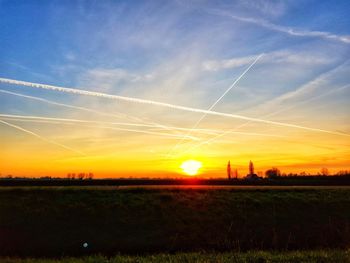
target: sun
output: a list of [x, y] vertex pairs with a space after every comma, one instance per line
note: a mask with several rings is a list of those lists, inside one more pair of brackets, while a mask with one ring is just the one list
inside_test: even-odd
[[202, 163], [198, 161], [194, 160], [186, 160], [188, 161], [184, 161], [181, 165], [180, 168], [182, 168], [183, 172], [187, 174], [188, 175], [193, 176], [197, 174], [199, 169], [202, 167]]

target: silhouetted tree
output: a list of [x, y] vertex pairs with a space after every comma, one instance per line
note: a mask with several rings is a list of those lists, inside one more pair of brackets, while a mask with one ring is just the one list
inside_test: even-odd
[[330, 175], [329, 174], [329, 170], [326, 168], [322, 168], [320, 172], [321, 172], [321, 175], [326, 176]]
[[87, 179], [92, 180], [94, 176], [94, 174], [90, 172], [87, 176]]
[[231, 178], [231, 168], [230, 161], [228, 161], [227, 168], [227, 174], [229, 181]]
[[78, 179], [81, 180], [83, 180], [85, 176], [85, 173], [79, 173], [78, 175]]
[[238, 177], [238, 171], [236, 168], [233, 172], [233, 178], [237, 179]]
[[268, 178], [273, 179], [279, 177], [281, 174], [280, 170], [274, 167], [270, 169], [265, 172], [265, 174]]
[[346, 170], [341, 170], [337, 172], [336, 175], [341, 176], [343, 176], [350, 175], [350, 171]]

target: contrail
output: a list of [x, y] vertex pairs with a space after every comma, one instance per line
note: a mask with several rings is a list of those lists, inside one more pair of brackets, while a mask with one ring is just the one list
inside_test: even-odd
[[[0, 114], [0, 118], [3, 118], [7, 120], [20, 121], [38, 122], [39, 123], [59, 124], [64, 123], [64, 124], [81, 123], [107, 124], [113, 125], [114, 124], [129, 125], [128, 123], [124, 123], [102, 122], [97, 121], [79, 120], [75, 119], [57, 118], [44, 117], [34, 116], [14, 115], [10, 114]], [[245, 132], [229, 131], [230, 133], [237, 134], [257, 136], [263, 136], [272, 137], [285, 138], [286, 136], [270, 134], [257, 133]], [[136, 132], [149, 133], [149, 131], [145, 131], [125, 129], [112, 127], [108, 126], [83, 126], [85, 127], [98, 128], [102, 128], [118, 130], [134, 131]], [[150, 132], [152, 134], [175, 137], [176, 138], [183, 138], [183, 135], [175, 135], [166, 133], [162, 133]], [[185, 140], [186, 139], [198, 141], [199, 139], [193, 136], [186, 136]], [[219, 134], [216, 132], [212, 132], [208, 134]]]
[[[111, 125], [115, 125], [128, 126], [153, 128], [154, 126], [155, 125], [140, 124], [132, 123], [118, 122], [114, 122], [94, 121], [77, 119], [67, 118], [58, 118], [46, 117], [38, 116], [24, 115], [2, 114], [0, 112], [0, 117], [5, 118], [25, 119], [32, 120], [38, 120], [56, 122], [64, 122], [83, 123], [104, 124]], [[214, 135], [212, 134], [218, 134], [219, 132], [220, 131], [212, 130], [198, 130], [198, 132]], [[185, 128], [173, 127], [171, 128], [176, 129], [183, 130], [187, 131], [189, 129]], [[187, 136], [188, 139], [198, 140], [198, 138], [196, 137], [191, 136]], [[159, 134], [170, 134], [168, 133], [156, 133]], [[180, 134], [176, 137], [181, 137], [182, 135]]]
[[[232, 130], [228, 130], [227, 133], [237, 134], [248, 135], [255, 135], [255, 136], [257, 135], [271, 137], [285, 138], [287, 136], [272, 134], [257, 133], [247, 132], [240, 132]], [[218, 133], [214, 133], [213, 135], [222, 135], [222, 131], [221, 133], [216, 132]], [[199, 129], [196, 129], [196, 133], [198, 130]]]
[[[0, 118], [2, 118], [14, 120], [14, 119], [21, 120], [26, 120], [44, 122], [49, 122], [70, 123], [79, 123], [79, 124], [83, 123], [104, 124], [110, 124], [125, 125], [125, 123], [102, 122], [96, 121], [80, 120], [76, 119], [54, 118], [47, 117], [31, 116], [18, 115], [4, 114], [0, 114]], [[170, 137], [179, 139], [184, 137], [181, 135], [172, 134], [166, 133], [156, 132], [140, 130], [121, 128], [112, 127], [106, 126], [87, 126], [85, 127], [98, 128], [102, 128], [115, 130], [122, 131], [134, 132], [139, 133], [143, 133], [153, 135]], [[196, 140], [200, 140], [196, 137], [190, 136], [186, 136], [186, 139]], [[126, 124], [129, 125], [131, 124]]]
[[[216, 105], [219, 101], [220, 102], [223, 97], [237, 84], [240, 80], [257, 62], [263, 55], [264, 54], [260, 54], [246, 70], [239, 76], [225, 92], [216, 100], [208, 110], [209, 111], [213, 109]], [[205, 113], [200, 120], [197, 122], [200, 122], [206, 115]]]
[[[107, 115], [105, 116], [122, 117], [128, 118], [130, 117], [128, 115], [119, 113], [114, 114], [101, 112], [99, 111], [83, 107], [60, 103], [42, 98], [34, 96], [26, 95], [19, 93], [12, 92], [5, 90], [0, 89], [0, 92], [16, 96], [30, 99], [35, 100], [42, 102], [44, 102], [52, 105], [61, 106], [69, 108], [81, 110], [98, 114]], [[139, 119], [135, 117], [138, 120], [136, 121], [140, 121]], [[129, 118], [131, 119], [134, 117]]]
[[[345, 85], [337, 89], [333, 90], [307, 100], [297, 104], [298, 105], [293, 105], [289, 107], [281, 109], [281, 110], [265, 115], [265, 117], [270, 117], [287, 110], [289, 110], [301, 105], [317, 99], [321, 97], [326, 96], [330, 94], [350, 87], [350, 85]], [[207, 140], [201, 142], [189, 148], [183, 152], [181, 153], [185, 153], [193, 150], [201, 146], [202, 145], [207, 144], [224, 136], [241, 128], [252, 122], [248, 121], [232, 129], [213, 137]]]
[[68, 93], [84, 95], [92, 96], [111, 99], [131, 102], [150, 105], [166, 107], [167, 108], [197, 113], [204, 113], [210, 115], [232, 118], [262, 123], [281, 126], [287, 127], [307, 130], [317, 132], [321, 132], [335, 135], [346, 136], [350, 137], [350, 134], [333, 131], [325, 130], [316, 128], [312, 128], [299, 125], [292, 124], [281, 122], [272, 121], [239, 115], [206, 110], [194, 108], [167, 103], [159, 102], [155, 101], [123, 96], [113, 95], [109, 94], [78, 89], [67, 88], [49, 85], [27, 82], [9, 79], [4, 78], [0, 78], [0, 83], [5, 83], [15, 85], [20, 85], [35, 88], [58, 91]]
[[[246, 73], [250, 70], [263, 55], [264, 54], [260, 54], [245, 71], [238, 77], [224, 93], [209, 107], [208, 111], [210, 111], [215, 107], [217, 103], [219, 103], [224, 96], [233, 88]], [[200, 123], [207, 115], [207, 113], [204, 113], [195, 124], [189, 131], [186, 135], [190, 135], [192, 133], [193, 129], [197, 128], [197, 127]], [[179, 141], [168, 153], [169, 156], [180, 144], [181, 146], [182, 141]]]
[[45, 138], [33, 132], [16, 125], [12, 124], [0, 119], [0, 122], [13, 128], [20, 130], [24, 132], [32, 135], [42, 140], [51, 144], [53, 144], [61, 147], [67, 150], [77, 153], [81, 155], [85, 156], [87, 155], [80, 151], [79, 151], [67, 146], [56, 142]]
[[[12, 92], [5, 90], [0, 89], [0, 92], [12, 95], [26, 98], [43, 102], [53, 105], [61, 106], [80, 110], [94, 113], [105, 116], [118, 117], [123, 117], [131, 120], [141, 122], [145, 124], [134, 124], [134, 126], [154, 127], [154, 128], [158, 127], [158, 128], [167, 130], [172, 131], [179, 130], [186, 131], [190, 129], [188, 128], [176, 127], [162, 124], [154, 122], [148, 122], [136, 117], [121, 113], [108, 113], [99, 111], [84, 107], [71, 105], [69, 104], [60, 103], [42, 98], [34, 96], [26, 95], [19, 93]], [[210, 129], [197, 129], [196, 131], [209, 134], [217, 134], [221, 132]]]
[[153, 127], [158, 127], [162, 128], [166, 130], [173, 130], [177, 129], [176, 127], [172, 127], [152, 122], [147, 122], [139, 118], [132, 116], [120, 113], [116, 114], [108, 113], [103, 112], [87, 108], [68, 104], [60, 103], [42, 98], [33, 96], [26, 95], [18, 93], [12, 92], [5, 90], [1, 90], [0, 88], [0, 92], [12, 95], [30, 99], [35, 100], [42, 102], [48, 103], [48, 104], [60, 106], [85, 111], [105, 116], [110, 116], [119, 118], [122, 117], [135, 121], [141, 122], [144, 123], [149, 123], [153, 124]]

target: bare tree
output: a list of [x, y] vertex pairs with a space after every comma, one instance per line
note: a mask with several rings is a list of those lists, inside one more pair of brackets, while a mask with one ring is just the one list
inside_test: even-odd
[[228, 161], [227, 168], [227, 174], [229, 181], [231, 178], [231, 168], [230, 161]]
[[280, 170], [274, 167], [270, 169], [265, 172], [265, 175], [269, 178], [271, 179], [279, 177], [281, 174]]
[[90, 172], [87, 176], [87, 179], [92, 180], [94, 176], [94, 174]]
[[81, 180], [83, 180], [85, 176], [85, 173], [79, 173], [78, 175], [78, 179]]
[[328, 169], [324, 167], [325, 168], [322, 168], [320, 172], [321, 172], [321, 175], [326, 176], [328, 176], [330, 174]]
[[234, 169], [233, 174], [233, 178], [237, 179], [238, 177], [238, 170], [236, 169]]

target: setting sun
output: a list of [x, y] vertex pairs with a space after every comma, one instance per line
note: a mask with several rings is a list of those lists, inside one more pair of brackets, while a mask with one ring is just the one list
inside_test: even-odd
[[184, 162], [183, 162], [180, 167], [182, 168], [183, 172], [187, 174], [192, 176], [197, 174], [199, 169], [202, 167], [202, 163], [198, 161], [194, 160], [188, 160]]

